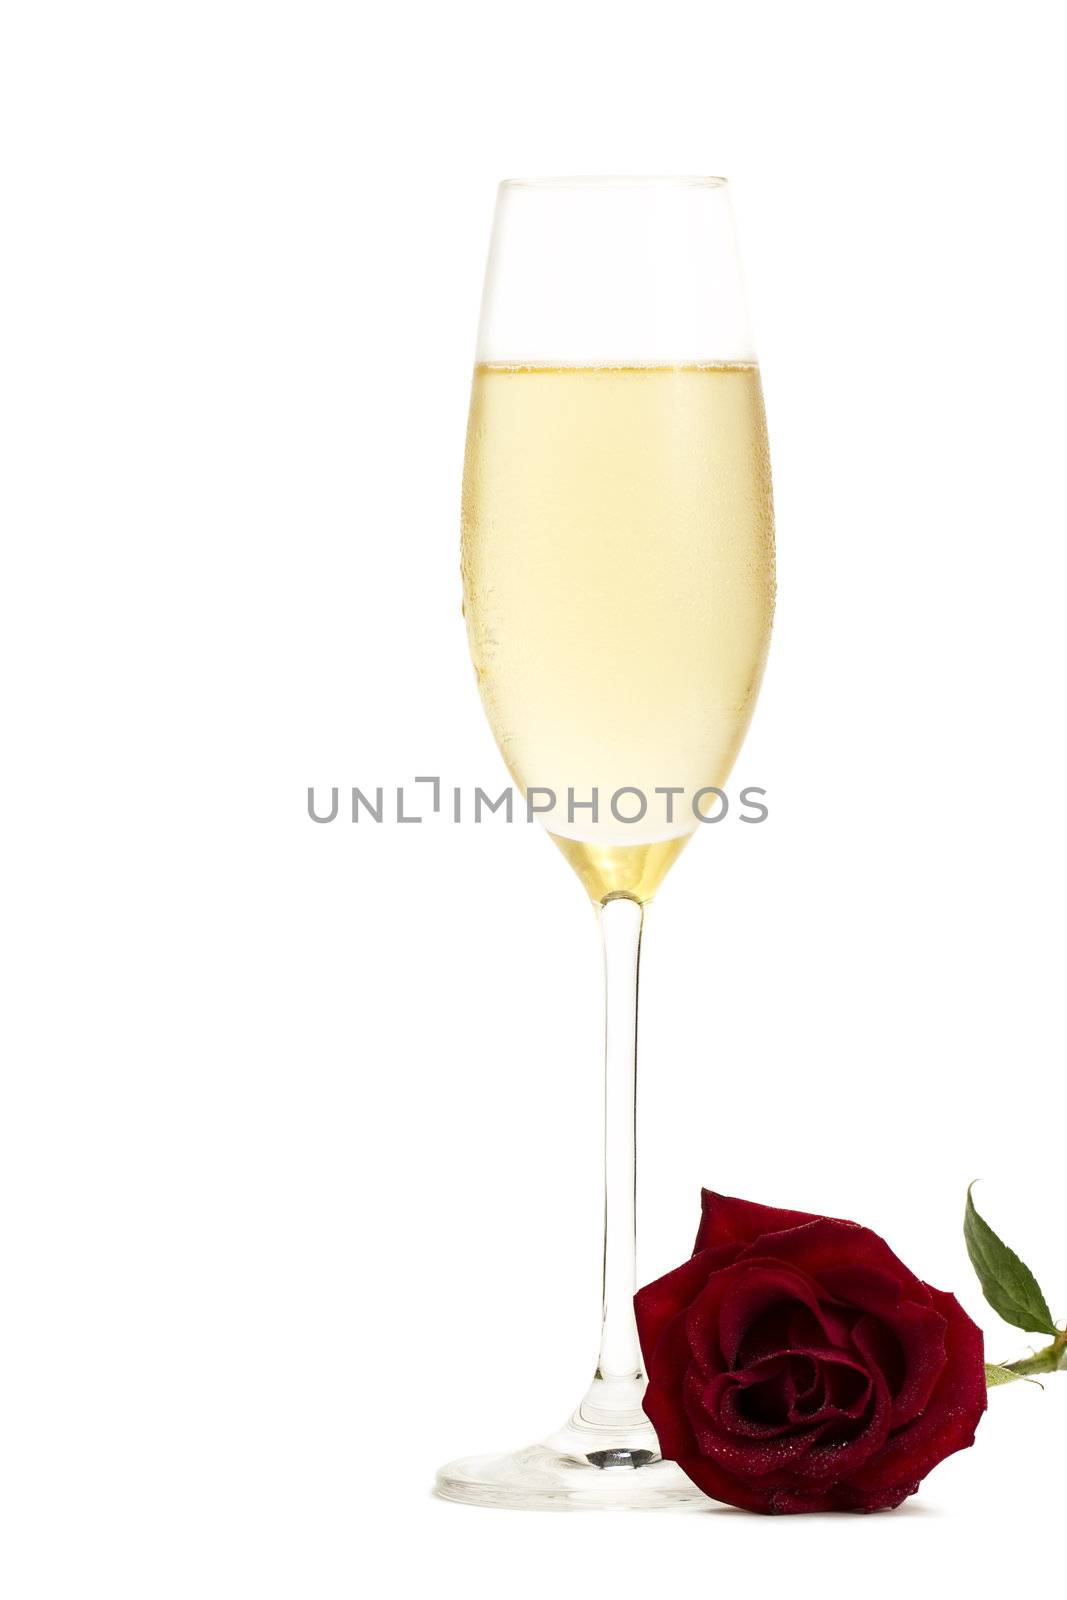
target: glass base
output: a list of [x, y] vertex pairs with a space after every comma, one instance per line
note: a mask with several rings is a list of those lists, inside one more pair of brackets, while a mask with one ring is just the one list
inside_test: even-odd
[[437, 1472], [435, 1493], [448, 1501], [500, 1508], [566, 1510], [595, 1509], [709, 1509], [712, 1503], [673, 1462], [662, 1460], [653, 1429], [639, 1409], [603, 1403], [608, 1386], [599, 1378], [568, 1424], [549, 1439], [508, 1454], [472, 1456], [449, 1463]]

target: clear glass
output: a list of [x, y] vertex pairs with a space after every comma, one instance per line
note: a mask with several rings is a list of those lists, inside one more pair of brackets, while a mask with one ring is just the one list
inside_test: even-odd
[[725, 179], [717, 178], [567, 178], [503, 183], [498, 196], [482, 308], [467, 443], [463, 505], [464, 606], [474, 666], [488, 719], [517, 785], [579, 877], [597, 910], [603, 942], [606, 986], [603, 1314], [599, 1357], [590, 1388], [564, 1427], [541, 1443], [510, 1454], [466, 1458], [440, 1469], [435, 1487], [444, 1498], [496, 1506], [684, 1508], [708, 1504], [675, 1465], [663, 1461], [641, 1405], [645, 1382], [634, 1317], [637, 997], [644, 909], [686, 842], [721, 805], [720, 793], [749, 724], [766, 658], [774, 605], [773, 519], [765, 422]]

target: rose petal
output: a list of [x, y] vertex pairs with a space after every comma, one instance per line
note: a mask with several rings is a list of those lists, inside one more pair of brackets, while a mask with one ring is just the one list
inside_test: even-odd
[[769, 1515], [856, 1511], [873, 1511], [893, 1508], [917, 1488], [917, 1484], [865, 1497], [858, 1496], [847, 1486], [801, 1488], [785, 1474], [747, 1482], [732, 1475], [716, 1463], [697, 1457], [680, 1460], [678, 1464], [696, 1486], [712, 1499], [748, 1511]]
[[859, 1366], [836, 1359], [825, 1359], [821, 1365], [822, 1389], [821, 1395], [812, 1398], [807, 1405], [796, 1409], [795, 1420], [800, 1425], [824, 1421], [843, 1423], [849, 1421], [858, 1422], [864, 1417], [871, 1405], [873, 1386], [870, 1374]]
[[[718, 1320], [718, 1341], [724, 1358], [731, 1367], [737, 1363], [742, 1343], [768, 1311], [779, 1306], [803, 1306], [816, 1318], [830, 1342], [834, 1342], [833, 1333], [824, 1325], [817, 1288], [807, 1276], [775, 1261], [761, 1261], [739, 1269], [735, 1267], [719, 1298]], [[698, 1301], [693, 1309], [694, 1313], [702, 1302]]]
[[795, 1342], [791, 1340], [791, 1347], [798, 1367], [797, 1376], [797, 1401], [815, 1400], [819, 1394], [823, 1393], [825, 1385], [822, 1371], [816, 1359], [799, 1354], [795, 1348]]
[[928, 1304], [929, 1289], [895, 1255], [883, 1239], [872, 1231], [850, 1222], [827, 1218], [818, 1218], [798, 1226], [765, 1236], [743, 1248], [737, 1258], [739, 1262], [759, 1256], [793, 1264], [818, 1281], [847, 1267], [876, 1268], [899, 1280], [902, 1296], [921, 1304]]
[[793, 1357], [786, 1355], [763, 1361], [738, 1376], [748, 1380], [744, 1385], [737, 1385], [723, 1397], [725, 1406], [735, 1405], [743, 1398], [743, 1407], [737, 1409], [738, 1420], [748, 1419], [761, 1428], [788, 1426], [795, 1418], [796, 1384], [793, 1368]]
[[884, 1380], [877, 1371], [870, 1373], [870, 1387], [860, 1419], [844, 1418], [836, 1424], [831, 1420], [821, 1426], [818, 1440], [793, 1469], [805, 1477], [825, 1480], [824, 1484], [834, 1484], [846, 1478], [882, 1448], [890, 1431], [891, 1398]]
[[699, 1374], [691, 1367], [684, 1382], [684, 1398], [686, 1415], [700, 1455], [717, 1462], [730, 1471], [756, 1477], [781, 1470], [788, 1463], [795, 1469], [797, 1460], [807, 1452], [818, 1437], [819, 1429], [794, 1431], [783, 1435], [743, 1437], [726, 1431], [708, 1417], [703, 1404], [703, 1382]]
[[771, 1207], [719, 1194], [706, 1189], [701, 1189], [702, 1215], [693, 1252], [726, 1244], [749, 1244], [766, 1233], [777, 1232], [817, 1219], [813, 1214]]
[[869, 1512], [892, 1509], [917, 1488], [918, 1484], [867, 1500], [857, 1496], [846, 1483], [828, 1488], [824, 1487], [809, 1494], [795, 1487], [776, 1490], [771, 1497], [767, 1510], [774, 1514], [803, 1514], [817, 1512]]
[[759, 1513], [768, 1513], [772, 1511], [771, 1499], [775, 1491], [775, 1483], [739, 1480], [717, 1463], [694, 1454], [690, 1456], [675, 1458], [679, 1466], [699, 1489], [712, 1499], [741, 1509]]
[[913, 1288], [906, 1294], [900, 1271], [891, 1271], [888, 1267], [854, 1263], [828, 1267], [820, 1272], [819, 1281], [824, 1291], [844, 1304], [886, 1317], [906, 1299], [908, 1303], [928, 1306], [931, 1302], [928, 1287], [916, 1279], [917, 1290]]
[[[983, 1336], [952, 1295], [929, 1287], [928, 1293], [946, 1322], [945, 1365], [923, 1412], [890, 1437], [884, 1450], [857, 1474], [855, 1488], [866, 1496], [894, 1492], [903, 1484], [917, 1485], [928, 1471], [949, 1455], [974, 1443], [975, 1429], [987, 1405]], [[915, 1490], [907, 1487], [901, 1497]]]
[[634, 1298], [634, 1309], [646, 1371], [650, 1369], [653, 1352], [665, 1328], [691, 1305], [708, 1278], [726, 1256], [731, 1258], [736, 1251], [723, 1252], [707, 1251], [692, 1257], [677, 1268], [639, 1290]]
[[682, 1401], [681, 1378], [688, 1368], [688, 1352], [683, 1319], [679, 1318], [662, 1332], [652, 1355], [647, 1359], [648, 1383], [642, 1403], [644, 1410], [655, 1430], [663, 1458], [675, 1459], [697, 1453], [697, 1445]]
[[[795, 1385], [789, 1372], [790, 1357], [782, 1355], [769, 1364], [770, 1371], [753, 1370], [740, 1373], [719, 1373], [704, 1384], [699, 1396], [699, 1404], [709, 1421], [727, 1433], [750, 1439], [773, 1437], [796, 1426], [788, 1416], [789, 1405], [795, 1402]], [[750, 1391], [783, 1380], [786, 1391], [782, 1419], [778, 1421], [754, 1418], [741, 1408]]]
[[[896, 1428], [911, 1420], [925, 1408], [945, 1366], [946, 1319], [930, 1307], [912, 1305], [905, 1302], [890, 1314], [892, 1321], [867, 1315], [858, 1320], [853, 1330], [854, 1345], [868, 1364], [877, 1366], [887, 1379], [893, 1399], [891, 1426]], [[893, 1365], [884, 1352], [887, 1338], [895, 1343], [896, 1362], [903, 1371], [896, 1379]]]

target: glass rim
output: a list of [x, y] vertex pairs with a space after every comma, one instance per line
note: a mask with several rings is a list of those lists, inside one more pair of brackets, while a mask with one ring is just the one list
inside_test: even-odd
[[502, 180], [499, 186], [500, 190], [521, 189], [607, 189], [630, 188], [685, 187], [719, 188], [728, 186], [728, 180], [721, 176], [685, 175], [585, 175], [572, 176], [509, 178]]

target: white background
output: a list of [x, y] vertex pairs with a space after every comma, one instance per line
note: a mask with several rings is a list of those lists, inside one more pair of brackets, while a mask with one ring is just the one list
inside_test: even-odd
[[1021, 1355], [1030, 1340], [999, 1325], [976, 1291], [959, 1232], [966, 1182], [981, 1176], [984, 1211], [1037, 1268], [1058, 1317], [1067, 1317], [1063, 1211], [1063, 230], [1062, 17], [1052, 4], [599, 4], [47, 4], [6, 6], [0, 52], [3, 415], [4, 953], [2, 1589], [10, 1599], [517, 1595], [1005, 1592], [1031, 1585], [1039, 1537], [1062, 1513], [1067, 1377], [994, 1393], [976, 1448], [944, 1464], [905, 1511], [877, 1518], [511, 1516], [436, 1503], [428, 1490], [440, 1460], [531, 1440], [560, 1423], [588, 1381], [598, 1315], [599, 959], [593, 917], [564, 861], [532, 827], [312, 825], [306, 786], [391, 785], [431, 772], [468, 788], [504, 777], [474, 689], [459, 611], [457, 503], [469, 371], [495, 182], [506, 174], [711, 171], [731, 177], [768, 402], [778, 510], [781, 603], [765, 690], [733, 781], [769, 789], [770, 821], [705, 830], [665, 884], [646, 930], [642, 1050], [641, 1277], [650, 1279], [689, 1253], [701, 1186], [865, 1221], [985, 1325], [991, 1357]]

